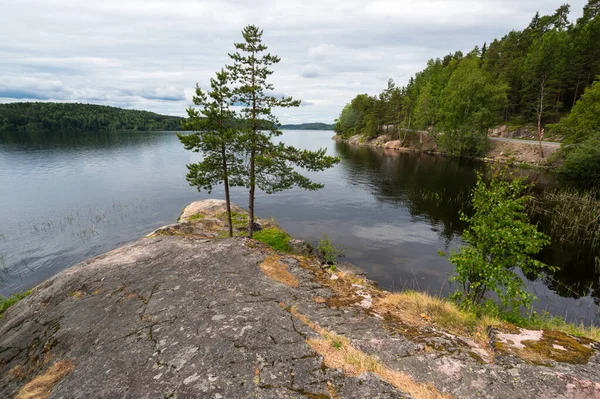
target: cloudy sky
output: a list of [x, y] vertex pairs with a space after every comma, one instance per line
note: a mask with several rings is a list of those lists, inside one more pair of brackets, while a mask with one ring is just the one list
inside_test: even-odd
[[[238, 1], [234, 0], [0, 0], [0, 102], [23, 101], [73, 101], [147, 110], [172, 115], [184, 115], [196, 83], [204, 87], [213, 73], [230, 62], [226, 53], [233, 51], [233, 43], [241, 40], [240, 30], [247, 24], [255, 24], [264, 30], [264, 40], [271, 52], [283, 59], [274, 69], [273, 81], [277, 94], [291, 95], [304, 101], [300, 109], [280, 110], [276, 113], [283, 123], [319, 121], [332, 122], [343, 106], [359, 93], [375, 94], [381, 91], [390, 77], [401, 86], [430, 59], [458, 50], [467, 51], [511, 30], [525, 28], [537, 10], [544, 14], [550, 14], [567, 0], [383, 0], [379, 1], [327, 0], [278, 1], [274, 0]], [[579, 16], [586, 0], [571, 0], [571, 20]]]

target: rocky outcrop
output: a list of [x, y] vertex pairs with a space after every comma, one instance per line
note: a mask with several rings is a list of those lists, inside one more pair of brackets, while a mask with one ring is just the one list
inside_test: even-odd
[[[214, 218], [223, 214], [226, 210], [226, 201], [217, 199], [209, 199], [190, 203], [183, 211], [179, 219], [179, 222], [187, 222], [195, 216], [201, 215], [207, 218]], [[236, 204], [231, 204], [231, 212], [242, 213], [246, 211]]]
[[[243, 237], [220, 239], [197, 218], [77, 265], [36, 287], [31, 295], [8, 310], [0, 323], [0, 398], [12, 398], [45, 382], [45, 392], [52, 398], [450, 398], [600, 398], [600, 357], [592, 342], [578, 341], [585, 355], [574, 362], [547, 359], [542, 366], [522, 359], [512, 352], [489, 351], [478, 344], [423, 323], [415, 328], [376, 306], [384, 294], [340, 264], [337, 274], [321, 270], [319, 261], [309, 258], [276, 253], [264, 244]], [[494, 336], [503, 345], [516, 338], [507, 334]], [[570, 349], [569, 342], [551, 339], [551, 344]], [[212, 210], [206, 203], [198, 206]]]

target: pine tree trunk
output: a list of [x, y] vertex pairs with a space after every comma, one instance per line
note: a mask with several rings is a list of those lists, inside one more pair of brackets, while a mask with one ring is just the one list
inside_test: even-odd
[[223, 170], [224, 176], [224, 186], [226, 202], [227, 213], [228, 217], [229, 231], [229, 236], [233, 238], [233, 228], [232, 223], [231, 206], [229, 188], [228, 173], [225, 144], [223, 144], [222, 147]]
[[[253, 60], [252, 65], [252, 124], [251, 143], [250, 166], [250, 173], [249, 208], [249, 213], [248, 236], [249, 238], [253, 238], [254, 220], [255, 181], [255, 167], [256, 145], [256, 133], [257, 129], [256, 114], [256, 99], [255, 76], [255, 65]], [[252, 54], [252, 58], [254, 61], [255, 53], [253, 50]]]
[[[250, 163], [250, 179], [249, 202], [249, 217], [248, 234], [249, 238], [253, 238], [254, 216], [254, 210], [255, 188], [255, 151], [254, 146], [251, 150]], [[250, 144], [253, 146], [255, 144]]]

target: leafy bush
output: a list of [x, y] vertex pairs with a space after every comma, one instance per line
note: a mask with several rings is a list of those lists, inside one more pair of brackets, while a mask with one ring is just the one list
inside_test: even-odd
[[564, 173], [586, 177], [600, 182], [600, 120], [598, 116], [600, 112], [600, 81], [596, 81], [593, 85], [586, 89], [583, 95], [573, 108], [572, 112], [558, 123], [550, 126], [550, 130], [564, 136], [562, 151], [565, 157], [565, 162], [561, 169]]
[[518, 311], [521, 306], [530, 307], [532, 301], [535, 297], [527, 292], [523, 280], [515, 269], [520, 268], [522, 272], [530, 276], [538, 276], [546, 265], [532, 258], [536, 254], [551, 241], [546, 235], [538, 231], [535, 225], [530, 224], [525, 210], [526, 204], [532, 198], [525, 193], [529, 187], [522, 179], [511, 179], [504, 171], [493, 174], [488, 185], [480, 174], [472, 194], [474, 213], [473, 218], [462, 214], [460, 218], [469, 224], [462, 237], [466, 244], [457, 251], [452, 251], [449, 260], [456, 266], [455, 275], [450, 279], [461, 284], [462, 290], [455, 293], [452, 297], [465, 305], [477, 305], [483, 302], [488, 292], [492, 291], [497, 294], [503, 309]]
[[467, 132], [450, 131], [439, 135], [437, 138], [437, 142], [443, 152], [451, 156], [462, 157], [477, 157], [484, 156], [489, 150], [490, 146], [490, 142], [486, 134]]
[[562, 150], [565, 155], [565, 161], [561, 169], [562, 172], [569, 174], [583, 177], [593, 182], [600, 182], [600, 132], [588, 137], [577, 145], [565, 146]]
[[323, 238], [319, 241], [317, 249], [324, 259], [327, 264], [334, 265], [337, 263], [337, 259], [342, 255], [342, 251], [338, 248], [334, 246], [330, 240], [328, 235], [324, 234]]

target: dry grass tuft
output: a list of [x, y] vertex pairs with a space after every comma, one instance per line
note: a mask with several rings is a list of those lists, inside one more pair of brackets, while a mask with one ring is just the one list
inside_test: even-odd
[[331, 398], [332, 399], [341, 399], [335, 388], [332, 383], [328, 381], [327, 384], [327, 390]]
[[409, 316], [415, 324], [424, 324], [430, 321], [450, 330], [459, 331], [469, 333], [473, 331], [476, 326], [477, 322], [475, 315], [462, 311], [454, 304], [440, 298], [417, 292], [409, 291], [405, 292], [388, 294], [378, 301], [378, 305], [386, 310], [394, 312], [402, 312], [405, 316]]
[[368, 355], [352, 346], [347, 339], [334, 333], [328, 333], [326, 337], [322, 338], [311, 338], [306, 341], [313, 350], [323, 356], [325, 365], [330, 368], [342, 368], [347, 375], [356, 376], [367, 372], [374, 373], [395, 387], [411, 395], [416, 399], [448, 399], [453, 397], [449, 394], [445, 394], [439, 391], [431, 384], [424, 384], [417, 382], [410, 376], [402, 372], [391, 369], [380, 363], [378, 359]]
[[479, 318], [473, 313], [462, 310], [455, 304], [444, 299], [419, 292], [407, 291], [407, 292], [387, 294], [377, 300], [375, 306], [380, 311], [398, 318], [411, 325], [419, 327], [430, 324], [434, 324], [454, 334], [470, 336], [477, 341], [484, 347], [488, 346], [489, 339], [487, 331], [489, 326], [498, 326], [506, 324], [500, 320], [492, 317], [484, 316]]
[[342, 368], [347, 375], [356, 376], [368, 372], [374, 373], [395, 387], [411, 395], [416, 399], [452, 399], [451, 395], [440, 392], [431, 384], [424, 384], [417, 382], [410, 376], [402, 372], [390, 369], [376, 359], [353, 347], [348, 339], [335, 333], [322, 328], [306, 316], [297, 311], [296, 307], [289, 307], [288, 311], [322, 337], [307, 339], [308, 345], [316, 352], [323, 356], [325, 365], [330, 368]]
[[284, 284], [291, 287], [295, 288], [299, 286], [299, 280], [287, 270], [287, 265], [279, 261], [282, 258], [276, 255], [273, 255], [266, 258], [260, 265], [260, 267], [264, 274], [275, 280]]
[[15, 399], [45, 399], [49, 397], [55, 385], [75, 369], [72, 361], [64, 360], [55, 363], [44, 373], [35, 378], [25, 385], [21, 389]]

